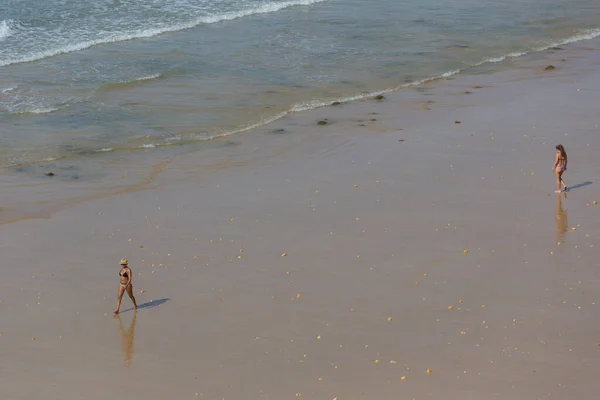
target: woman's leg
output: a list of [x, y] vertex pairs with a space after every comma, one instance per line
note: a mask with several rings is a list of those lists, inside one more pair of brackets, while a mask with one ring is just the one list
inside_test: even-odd
[[123, 287], [120, 285], [119, 284], [118, 295], [118, 296], [116, 308], [114, 312], [116, 314], [120, 313], [119, 312], [122, 298], [125, 291]]
[[556, 178], [557, 189], [556, 192], [559, 193], [561, 192], [561, 178], [562, 172], [558, 166], [555, 170]]
[[562, 178], [562, 176], [564, 172], [564, 170], [561, 170], [559, 174], [560, 183], [561, 183], [565, 190], [566, 190], [567, 187], [566, 184]]
[[138, 309], [137, 308], [137, 306], [135, 298], [133, 294], [133, 292], [132, 285], [128, 285], [127, 289], [126, 290], [128, 294], [134, 305], [134, 310]]

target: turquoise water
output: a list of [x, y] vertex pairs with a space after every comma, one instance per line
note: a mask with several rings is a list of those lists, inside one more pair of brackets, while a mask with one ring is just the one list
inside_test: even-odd
[[[117, 0], [10, 0], [0, 3], [0, 166], [5, 171], [24, 171], [23, 166], [60, 163], [81, 169], [80, 177], [99, 177], [98, 166], [110, 168], [115, 158], [164, 151], [164, 147], [187, 149], [209, 138], [235, 133], [279, 118], [287, 113], [304, 111], [336, 101], [363, 97], [434, 77], [448, 76], [471, 66], [497, 62], [529, 52], [600, 35], [600, 3], [596, 0], [428, 0], [417, 1], [312, 0], [141, 0], [133, 1]], [[93, 165], [97, 174], [87, 174], [86, 165]]]

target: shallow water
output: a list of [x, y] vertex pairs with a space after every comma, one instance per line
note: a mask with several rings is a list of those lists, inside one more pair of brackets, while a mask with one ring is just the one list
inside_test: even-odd
[[195, 148], [205, 139], [239, 132], [280, 118], [287, 113], [312, 109], [335, 101], [355, 99], [441, 76], [449, 76], [471, 66], [495, 64], [519, 55], [600, 35], [600, 3], [593, 0], [464, 1], [450, 0], [364, 2], [356, 0], [232, 0], [136, 1], [102, 0], [93, 2], [14, 0], [0, 5], [0, 163], [5, 172], [26, 172], [31, 177], [43, 176], [46, 167], [78, 169], [77, 179], [94, 179], [106, 173], [124, 157], [151, 160], [159, 151], [162, 157]]

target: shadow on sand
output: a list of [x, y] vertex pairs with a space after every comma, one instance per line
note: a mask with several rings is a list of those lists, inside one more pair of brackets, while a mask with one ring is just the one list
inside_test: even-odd
[[576, 185], [570, 186], [568, 187], [568, 191], [572, 191], [572, 190], [587, 186], [592, 184], [594, 182], [590, 181], [586, 181], [584, 182]]
[[[137, 311], [154, 308], [159, 306], [165, 303], [171, 299], [167, 298], [162, 298], [164, 299], [153, 300], [146, 302], [142, 304], [138, 305]], [[127, 309], [120, 312], [122, 313], [134, 310], [133, 309], [133, 308], [129, 308]]]

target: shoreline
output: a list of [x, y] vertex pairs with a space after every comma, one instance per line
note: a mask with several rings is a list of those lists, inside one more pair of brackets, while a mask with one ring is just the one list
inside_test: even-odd
[[[444, 86], [444, 80], [465, 79], [482, 72], [477, 69], [484, 68], [484, 73], [495, 73], [512, 68], [520, 68], [520, 64], [536, 63], [551, 57], [557, 51], [569, 51], [569, 49], [584, 48], [589, 41], [594, 49], [599, 39], [593, 37], [594, 33], [590, 32], [544, 46], [526, 53], [511, 54], [488, 60], [442, 75], [400, 85], [398, 87], [325, 102], [319, 101], [317, 105], [307, 109], [289, 110], [280, 115], [269, 118], [267, 122], [257, 123], [228, 133], [216, 135], [199, 143], [192, 142], [172, 145], [146, 147], [147, 152], [133, 157], [137, 160], [132, 163], [118, 156], [119, 151], [111, 155], [113, 162], [120, 166], [119, 170], [132, 170], [122, 177], [116, 170], [106, 175], [105, 169], [100, 160], [93, 161], [88, 155], [83, 155], [91, 165], [85, 173], [87, 177], [79, 182], [80, 176], [76, 162], [58, 159], [45, 162], [38, 162], [5, 169], [0, 177], [0, 184], [4, 191], [17, 191], [24, 186], [29, 189], [22, 194], [13, 193], [14, 198], [5, 199], [4, 206], [0, 211], [0, 225], [27, 219], [49, 218], [53, 213], [70, 206], [97, 197], [89, 194], [82, 197], [77, 193], [102, 191], [98, 197], [108, 196], [142, 187], [157, 166], [189, 153], [196, 153], [200, 156], [209, 147], [246, 140], [241, 134], [254, 136], [265, 130], [279, 131], [287, 126], [287, 122], [301, 118], [310, 119], [312, 113], [322, 109], [330, 110], [335, 113], [338, 104], [343, 106], [368, 101], [374, 101], [375, 96], [382, 95], [401, 98], [403, 91], [429, 87]], [[32, 197], [40, 198], [41, 203], [30, 202], [23, 208], [22, 200]], [[41, 178], [39, 174], [58, 173], [57, 177]], [[46, 186], [54, 186], [54, 192], [48, 197]], [[98, 150], [98, 156], [108, 153], [105, 148]], [[29, 175], [15, 174], [14, 169], [23, 171]], [[160, 147], [160, 153], [153, 152], [155, 147]], [[562, 43], [566, 44], [565, 49], [557, 48]], [[181, 146], [192, 146], [183, 150]]]
[[[0, 394], [6, 398], [43, 397], [47, 399], [164, 398], [250, 399], [473, 398], [591, 398], [598, 390], [598, 299], [595, 240], [599, 235], [600, 189], [594, 179], [600, 172], [595, 101], [600, 85], [598, 43], [587, 42], [492, 74], [462, 76], [387, 95], [382, 101], [365, 100], [287, 117], [245, 137], [216, 140], [200, 152], [175, 157], [146, 187], [65, 207], [46, 220], [26, 220], [0, 226], [0, 241], [4, 257], [0, 275], [0, 360]], [[127, 298], [120, 319], [109, 316], [116, 299], [118, 260], [128, 258], [135, 276], [133, 283], [140, 309], [134, 322]], [[556, 196], [551, 166], [556, 142], [564, 143], [571, 160], [565, 178], [572, 191]]]

